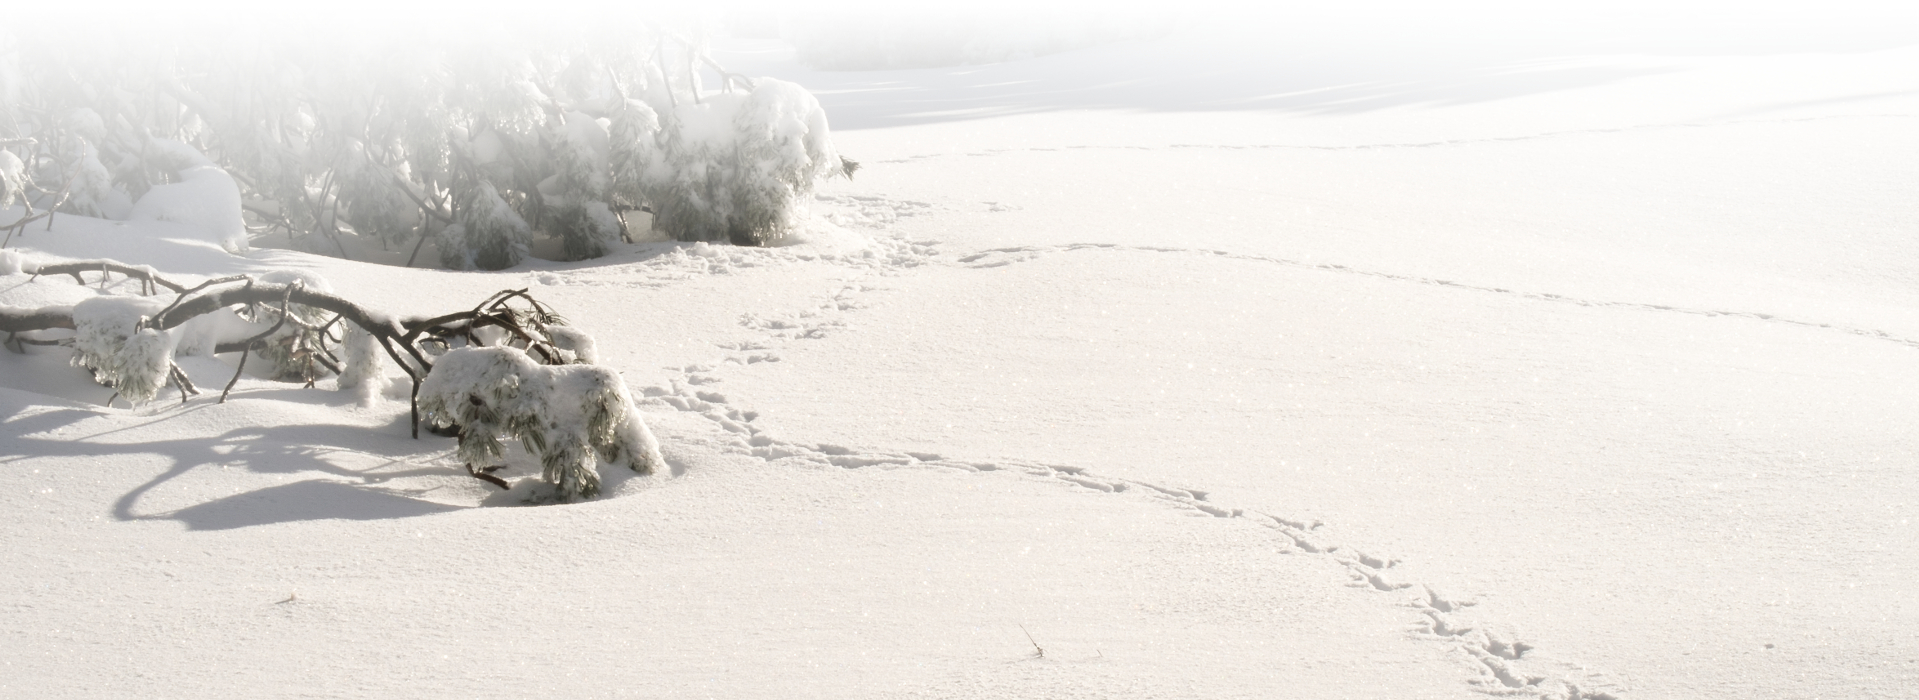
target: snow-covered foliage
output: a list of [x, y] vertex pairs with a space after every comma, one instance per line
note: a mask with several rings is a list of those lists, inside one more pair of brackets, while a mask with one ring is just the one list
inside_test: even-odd
[[22, 37], [23, 50], [8, 53], [7, 103], [0, 130], [0, 203], [28, 195], [36, 207], [95, 217], [188, 223], [228, 250], [245, 250], [251, 236], [283, 233], [308, 252], [349, 255], [348, 237], [363, 237], [388, 250], [422, 239], [437, 240], [441, 264], [458, 269], [499, 269], [520, 263], [535, 239], [557, 238], [566, 258], [603, 256], [613, 242], [630, 237], [628, 211], [670, 212], [656, 225], [686, 240], [776, 241], [816, 180], [838, 168], [818, 102], [794, 85], [727, 74], [714, 63], [697, 29], [638, 28], [615, 41], [508, 34], [477, 42], [322, 43], [313, 37], [238, 38], [219, 51], [158, 39], [91, 51], [81, 44]]
[[439, 241], [442, 264], [451, 269], [500, 269], [518, 264], [524, 257], [532, 237], [531, 227], [512, 206], [508, 204], [491, 182], [477, 179], [457, 187], [455, 198], [458, 223], [442, 230]]
[[[330, 373], [321, 361], [322, 333], [327, 332], [322, 326], [330, 315], [323, 310], [297, 304], [287, 304], [287, 319], [276, 330], [261, 341], [257, 354], [271, 363], [276, 378], [289, 381], [309, 381]], [[332, 288], [324, 278], [312, 271], [284, 269], [271, 271], [260, 276], [260, 282], [297, 285], [314, 291], [331, 292]], [[278, 308], [261, 305], [255, 312], [255, 320], [267, 326], [281, 321]]]
[[561, 325], [548, 325], [545, 330], [556, 348], [573, 353], [577, 362], [590, 364], [598, 361], [595, 341], [590, 335], [574, 327]]
[[757, 81], [750, 92], [716, 95], [698, 104], [680, 104], [660, 125], [660, 159], [651, 163], [641, 184], [645, 198], [655, 205], [654, 225], [677, 239], [691, 241], [726, 241], [741, 245], [765, 245], [779, 240], [797, 215], [800, 203], [811, 194], [815, 184], [843, 166], [829, 139], [826, 115], [815, 98], [795, 84], [764, 78]]
[[543, 480], [555, 487], [558, 500], [589, 499], [600, 492], [602, 480], [595, 468], [596, 459], [609, 465], [625, 467], [639, 474], [651, 474], [663, 465], [657, 442], [643, 421], [616, 372], [594, 365], [541, 365], [518, 349], [507, 347], [456, 348], [439, 357], [420, 388], [420, 407], [426, 419], [441, 427], [459, 426], [459, 456], [472, 468], [486, 468], [504, 457], [503, 436], [517, 439], [543, 462]]
[[[378, 238], [390, 245], [402, 243], [411, 239], [423, 216], [420, 210], [400, 187], [401, 176], [392, 168], [377, 162], [367, 151], [366, 146], [356, 140], [346, 146], [347, 152], [334, 172], [338, 187], [339, 217], [360, 235]], [[401, 163], [397, 168], [404, 169], [407, 164]]]
[[564, 252], [569, 259], [595, 258], [605, 254], [607, 244], [619, 238], [623, 226], [608, 205], [612, 175], [609, 157], [609, 134], [607, 125], [585, 113], [573, 112], [568, 114], [553, 144], [552, 153], [556, 172], [539, 186], [551, 216], [546, 228], [562, 238]]
[[118, 296], [101, 296], [83, 301], [73, 307], [74, 333], [72, 364], [90, 369], [101, 384], [112, 387], [131, 403], [149, 401], [167, 381], [172, 360], [173, 342], [169, 335], [146, 326], [147, 318], [164, 306], [153, 298]]
[[610, 200], [616, 206], [633, 209], [640, 207], [646, 200], [647, 173], [662, 156], [657, 140], [661, 125], [658, 113], [646, 103], [636, 99], [621, 99], [610, 118], [608, 145]]
[[16, 155], [9, 151], [0, 150], [0, 210], [9, 207], [24, 194], [24, 187], [27, 181], [24, 162]]

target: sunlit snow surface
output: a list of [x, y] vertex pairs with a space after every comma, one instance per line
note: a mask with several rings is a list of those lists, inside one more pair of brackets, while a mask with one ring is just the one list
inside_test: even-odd
[[[580, 505], [494, 509], [496, 488], [465, 475], [447, 438], [407, 439], [405, 382], [369, 407], [349, 392], [241, 378], [228, 404], [173, 394], [129, 410], [51, 347], [0, 357], [0, 697], [260, 697], [1456, 698], [1604, 693], [1620, 698], [1901, 698], [1919, 686], [1919, 448], [1919, 167], [1919, 45], [1863, 22], [1856, 43], [1831, 26], [1683, 42], [1648, 26], [1643, 43], [1519, 41], [1450, 53], [1341, 25], [1348, 41], [1262, 41], [1302, 31], [1194, 21], [1151, 35], [991, 65], [866, 72], [815, 72], [777, 40], [722, 39], [714, 55], [731, 70], [788, 79], [817, 92], [858, 175], [823, 186], [807, 229], [777, 249], [646, 242], [587, 263], [533, 262], [498, 274], [403, 270], [264, 248], [233, 257], [186, 224], [60, 218], [12, 243], [31, 257], [116, 258], [186, 279], [296, 267], [320, 274], [344, 296], [395, 313], [444, 313], [522, 286], [594, 335], [599, 361], [623, 373], [672, 468]], [[101, 293], [65, 278], [0, 277], [0, 304], [74, 304]], [[204, 390], [232, 377], [227, 361], [188, 357], [181, 364]], [[508, 477], [536, 474], [538, 461], [519, 453]]]

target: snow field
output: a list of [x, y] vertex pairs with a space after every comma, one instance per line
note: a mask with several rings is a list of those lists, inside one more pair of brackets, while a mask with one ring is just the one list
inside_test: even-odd
[[[499, 490], [464, 475], [450, 439], [406, 439], [404, 382], [375, 399], [242, 377], [230, 402], [109, 407], [57, 348], [0, 356], [0, 503], [13, 515], [0, 537], [0, 696], [281, 696], [934, 697], [1905, 697], [1919, 681], [1913, 554], [1915, 369], [1915, 50], [1881, 45], [1686, 57], [1613, 54], [1436, 65], [1392, 55], [1360, 64], [1197, 53], [1191, 33], [988, 66], [833, 75], [797, 66], [776, 47], [746, 44], [724, 64], [806, 85], [833, 117], [838, 148], [866, 167], [821, 189], [809, 228], [778, 249], [642, 242], [582, 264], [531, 261], [499, 274], [404, 270], [264, 249], [234, 257], [186, 225], [63, 217], [15, 242], [33, 255], [118, 258], [193, 277], [298, 267], [394, 314], [461, 309], [499, 289], [525, 287], [593, 335], [599, 360], [623, 376], [670, 469], [616, 483], [602, 499], [564, 507], [500, 508]], [[0, 304], [76, 304], [102, 293], [68, 280], [4, 276]], [[188, 357], [181, 364], [204, 390], [232, 376], [226, 360]], [[507, 477], [534, 475], [538, 460], [509, 445]]]

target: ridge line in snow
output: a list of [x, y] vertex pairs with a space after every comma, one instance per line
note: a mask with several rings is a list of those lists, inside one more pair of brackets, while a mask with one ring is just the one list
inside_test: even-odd
[[959, 257], [956, 262], [974, 269], [999, 267], [1032, 260], [1043, 254], [1095, 250], [1122, 252], [1173, 253], [1209, 255], [1230, 259], [1266, 263], [1313, 270], [1510, 296], [1516, 298], [1596, 308], [1617, 308], [1708, 317], [1732, 317], [1807, 328], [1830, 330], [1898, 344], [1910, 348], [1919, 348], [1919, 341], [1894, 335], [1878, 329], [1790, 318], [1763, 312], [1725, 309], [1697, 308], [1642, 302], [1597, 300], [1543, 292], [1533, 292], [1459, 282], [1438, 278], [1363, 269], [1335, 263], [1315, 263], [1302, 260], [1213, 249], [1182, 248], [1094, 243], [1078, 243], [1053, 246], [1019, 246], [988, 249]]
[[1055, 152], [1065, 150], [1149, 150], [1193, 149], [1218, 150], [1290, 150], [1345, 151], [1411, 149], [1530, 141], [1591, 134], [1611, 134], [1664, 129], [1690, 129], [1763, 124], [1789, 124], [1844, 119], [1902, 119], [1919, 118], [1919, 114], [1883, 113], [1879, 114], [1852, 114], [1770, 119], [1731, 120], [1714, 122], [1684, 122], [1645, 124], [1616, 127], [1561, 130], [1522, 135], [1414, 142], [1337, 145], [1286, 144], [1280, 143], [1256, 144], [1212, 144], [1172, 143], [1161, 146], [1115, 145], [1082, 145], [1059, 147], [1000, 148], [956, 153], [922, 154], [873, 162], [895, 164], [951, 156], [985, 156], [1021, 152]]

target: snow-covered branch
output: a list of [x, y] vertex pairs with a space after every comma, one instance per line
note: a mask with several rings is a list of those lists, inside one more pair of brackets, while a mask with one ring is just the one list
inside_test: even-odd
[[[320, 367], [339, 375], [342, 388], [376, 389], [383, 384], [382, 359], [391, 360], [412, 381], [411, 404], [414, 437], [423, 418], [433, 427], [458, 428], [462, 453], [475, 475], [487, 479], [484, 461], [499, 458], [499, 436], [519, 437], [546, 465], [545, 477], [561, 500], [593, 497], [601, 481], [592, 470], [593, 458], [648, 474], [662, 464], [656, 444], [616, 373], [593, 365], [593, 341], [523, 289], [500, 291], [470, 309], [432, 316], [395, 317], [329, 292], [321, 280], [291, 273], [217, 278], [190, 287], [147, 268], [103, 260], [37, 264], [8, 258], [27, 274], [66, 275], [85, 285], [84, 273], [99, 271], [103, 288], [112, 272], [142, 281], [143, 293], [162, 287], [175, 293], [169, 302], [153, 296], [99, 296], [73, 306], [28, 308], [0, 305], [0, 328], [15, 351], [23, 351], [21, 334], [64, 329], [74, 331], [69, 339], [25, 338], [26, 345], [68, 344], [74, 348], [74, 362], [134, 403], [150, 400], [169, 383], [179, 386], [183, 401], [197, 392], [174, 363], [175, 354], [256, 352], [311, 385]], [[330, 331], [337, 325], [347, 331], [337, 338]]]

